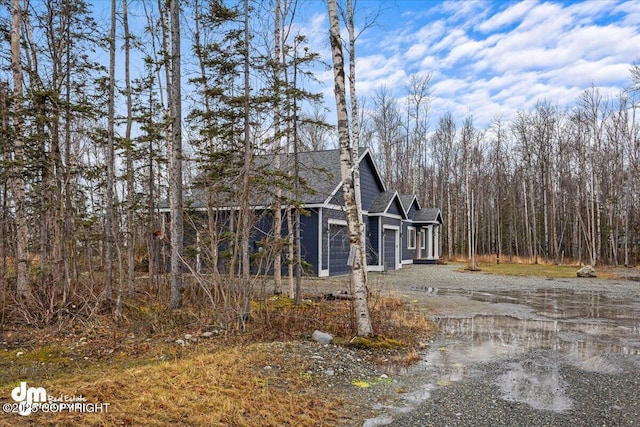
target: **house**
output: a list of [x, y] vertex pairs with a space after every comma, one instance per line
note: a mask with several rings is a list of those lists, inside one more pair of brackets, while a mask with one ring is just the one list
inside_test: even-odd
[[[400, 269], [403, 264], [420, 263], [434, 263], [440, 258], [440, 229], [442, 218], [439, 208], [422, 208], [415, 195], [400, 195], [397, 191], [386, 188], [370, 151], [365, 148], [360, 151], [360, 171], [361, 195], [366, 241], [368, 271], [380, 271]], [[301, 198], [301, 206], [307, 214], [301, 216], [301, 237], [302, 257], [313, 275], [323, 277], [349, 273], [350, 267], [347, 263], [350, 250], [340, 174], [340, 150], [325, 150], [299, 153], [300, 176], [307, 190]], [[261, 250], [261, 242], [272, 228], [272, 217], [273, 195], [263, 191], [251, 196], [251, 206], [259, 220], [253, 229], [251, 246], [256, 252]], [[237, 206], [230, 206], [232, 198], [224, 197], [224, 203], [217, 205], [215, 209], [225, 218], [224, 223], [233, 231], [233, 213]], [[207, 194], [202, 188], [189, 195], [192, 210], [205, 210]], [[261, 156], [256, 159], [259, 166], [273, 165], [273, 156]], [[185, 226], [185, 236], [190, 234], [193, 242], [195, 232], [189, 233]], [[286, 223], [283, 223], [283, 236], [287, 231]]]
[[405, 209], [407, 220], [403, 221], [403, 235], [407, 237], [403, 241], [402, 264], [410, 264], [414, 263], [427, 264], [436, 263], [440, 256], [440, 227], [443, 221], [440, 209], [434, 208], [421, 208], [416, 196], [412, 194], [400, 195], [400, 199]]

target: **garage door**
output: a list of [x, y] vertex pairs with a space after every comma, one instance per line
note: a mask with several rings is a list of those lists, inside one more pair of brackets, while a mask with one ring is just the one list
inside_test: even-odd
[[329, 249], [329, 275], [333, 275], [346, 274], [350, 272], [351, 267], [347, 264], [350, 248], [346, 226], [331, 224], [329, 230], [330, 230]]
[[397, 230], [389, 229], [384, 229], [383, 250], [383, 263], [385, 270], [395, 270], [397, 263], [397, 255], [396, 244]]

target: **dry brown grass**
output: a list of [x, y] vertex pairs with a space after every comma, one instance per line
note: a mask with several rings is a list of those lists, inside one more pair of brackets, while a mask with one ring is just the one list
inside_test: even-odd
[[[261, 343], [192, 354], [182, 359], [136, 367], [120, 369], [116, 366], [103, 366], [49, 380], [38, 381], [37, 385], [56, 395], [60, 393], [85, 397], [89, 403], [110, 403], [107, 413], [33, 413], [27, 417], [6, 414], [0, 421], [4, 425], [142, 425], [163, 426], [167, 425], [188, 426], [274, 426], [291, 425], [302, 426], [335, 425], [340, 417], [337, 411], [341, 405], [341, 398], [323, 395], [314, 385], [315, 379], [300, 375], [305, 361], [287, 360], [285, 346], [278, 348]], [[277, 362], [280, 369], [276, 372], [261, 368]], [[3, 386], [2, 395], [7, 396], [10, 390]]]
[[[512, 255], [502, 255], [499, 259], [500, 264], [534, 264], [535, 260], [533, 257], [518, 256]], [[498, 259], [497, 259], [496, 254], [484, 254], [480, 255], [476, 255], [475, 259], [477, 264], [487, 265], [492, 264], [497, 264]], [[467, 256], [458, 256], [448, 261], [453, 263], [468, 264], [469, 262]], [[566, 259], [560, 264], [567, 266], [579, 266], [579, 262], [570, 259]], [[553, 260], [547, 260], [539, 256], [537, 263], [541, 265], [550, 265], [554, 264]]]
[[[128, 301], [125, 307], [125, 317], [117, 322], [108, 314], [97, 316], [89, 323], [76, 324], [73, 329], [61, 330], [55, 326], [40, 329], [12, 326], [12, 331], [3, 331], [6, 350], [0, 352], [0, 403], [10, 403], [10, 390], [24, 380], [29, 386], [44, 387], [50, 395], [81, 395], [90, 403], [109, 403], [108, 413], [33, 413], [25, 418], [15, 414], [4, 414], [0, 419], [1, 426], [52, 425], [81, 425], [272, 426], [316, 426], [353, 424], [344, 408], [353, 407], [352, 395], [328, 387], [323, 379], [305, 375], [309, 361], [296, 353], [294, 343], [306, 339], [316, 328], [332, 333], [339, 342], [348, 343], [353, 334], [351, 301], [307, 301], [298, 306], [280, 295], [252, 303], [252, 316], [243, 333], [224, 331], [210, 339], [200, 339], [188, 346], [177, 345], [174, 341], [188, 333], [196, 337], [216, 326], [210, 324], [206, 305], [194, 305], [172, 312], [165, 310], [163, 302], [153, 298]], [[435, 334], [435, 326], [423, 315], [410, 311], [400, 300], [373, 295], [371, 299], [371, 311], [375, 333], [397, 340], [402, 346], [385, 352], [384, 357], [373, 357], [373, 362], [407, 364], [416, 360], [418, 339]]]
[[[572, 261], [561, 264], [556, 264], [549, 260], [539, 259], [538, 263], [534, 263], [532, 258], [514, 257], [502, 257], [499, 264], [497, 264], [495, 255], [481, 255], [476, 257], [476, 266], [478, 270], [484, 273], [493, 274], [519, 276], [528, 276], [554, 278], [576, 278], [576, 273], [580, 266], [577, 262]], [[601, 278], [610, 279], [615, 278], [615, 274], [611, 273], [609, 267], [599, 267], [596, 267], [596, 274]], [[466, 269], [469, 265], [468, 260], [465, 258], [451, 261], [460, 264], [462, 269]]]

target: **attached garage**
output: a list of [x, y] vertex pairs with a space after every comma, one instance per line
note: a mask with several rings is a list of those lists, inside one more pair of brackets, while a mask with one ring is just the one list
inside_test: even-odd
[[385, 270], [394, 270], [398, 268], [399, 262], [399, 243], [398, 234], [399, 230], [392, 228], [384, 227], [383, 232], [383, 265]]
[[338, 223], [329, 223], [329, 243], [328, 247], [329, 263], [329, 276], [337, 275], [349, 273], [351, 268], [347, 263], [350, 251], [350, 246], [346, 224]]

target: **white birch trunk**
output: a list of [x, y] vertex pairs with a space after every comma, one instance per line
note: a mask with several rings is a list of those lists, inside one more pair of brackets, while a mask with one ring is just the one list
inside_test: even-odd
[[[349, 77], [351, 108], [351, 118], [352, 122], [351, 133], [353, 143], [352, 150], [352, 165], [359, 165], [360, 131], [358, 116], [358, 107], [356, 89], [355, 44], [354, 12], [353, 7], [352, 0], [347, 0], [347, 6], [349, 42], [350, 49], [349, 56]], [[365, 277], [367, 273], [366, 240], [364, 222], [360, 220], [360, 242], [361, 246], [360, 250], [361, 258], [364, 273]], [[362, 212], [362, 206], [359, 167], [355, 166], [353, 175], [355, 200], [359, 212]]]
[[373, 334], [368, 305], [368, 296], [366, 266], [362, 264], [361, 241], [362, 216], [356, 201], [352, 171], [358, 168], [358, 164], [352, 164], [352, 162], [346, 101], [344, 63], [336, 0], [327, 0], [330, 25], [330, 43], [332, 51], [337, 117], [340, 147], [341, 176], [343, 183], [343, 191], [349, 237], [351, 247], [358, 254], [354, 258], [352, 266], [352, 276], [355, 302], [354, 307], [356, 319], [357, 336], [365, 336]]

